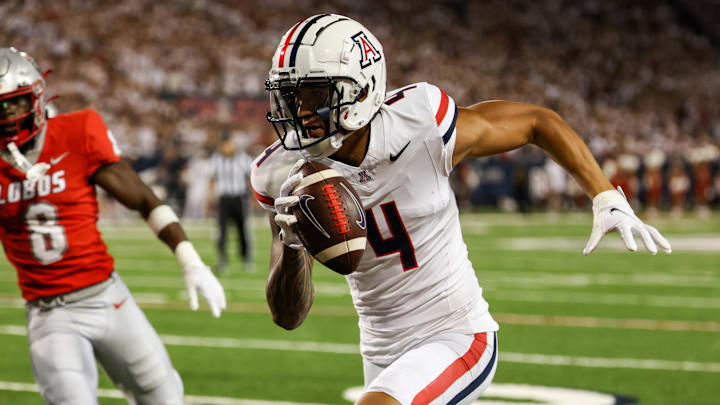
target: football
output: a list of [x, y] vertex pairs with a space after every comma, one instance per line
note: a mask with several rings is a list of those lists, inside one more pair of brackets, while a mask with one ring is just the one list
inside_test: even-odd
[[306, 249], [312, 254], [314, 258], [335, 272], [346, 275], [355, 271], [366, 246], [366, 220], [364, 211], [357, 194], [350, 183], [336, 171], [321, 163], [308, 161], [300, 168], [304, 178], [293, 191], [293, 195], [298, 196], [300, 201], [292, 210], [297, 219], [296, 230]]

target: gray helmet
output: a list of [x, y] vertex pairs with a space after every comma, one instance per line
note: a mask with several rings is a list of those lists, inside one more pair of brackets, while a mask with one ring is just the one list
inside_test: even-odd
[[27, 113], [10, 119], [0, 119], [0, 125], [15, 125], [17, 129], [14, 134], [0, 136], [0, 149], [5, 149], [10, 142], [20, 146], [44, 131], [46, 126], [45, 106], [46, 102], [45, 93], [45, 82], [44, 77], [31, 57], [25, 53], [10, 47], [8, 48], [0, 48], [0, 102], [18, 97], [29, 97], [31, 107]]

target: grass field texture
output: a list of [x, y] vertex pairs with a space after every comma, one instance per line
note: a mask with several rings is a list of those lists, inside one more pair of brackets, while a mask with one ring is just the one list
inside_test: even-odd
[[[609, 235], [592, 255], [585, 257], [581, 254], [593, 218], [585, 214], [548, 215], [464, 214], [462, 218], [466, 243], [492, 313], [501, 325], [499, 336], [500, 360], [493, 387], [488, 393], [493, 403], [612, 403], [572, 397], [564, 402], [536, 395], [539, 391], [507, 384], [570, 388], [610, 394], [638, 404], [720, 404], [720, 216], [708, 220], [663, 218], [652, 221], [674, 245], [672, 255], [626, 252], [617, 234]], [[289, 332], [273, 325], [265, 301], [264, 286], [267, 275], [269, 235], [264, 217], [254, 220], [256, 272], [246, 274], [236, 256], [231, 258], [229, 271], [220, 277], [228, 297], [228, 308], [219, 320], [212, 317], [204, 305], [199, 312], [189, 312], [182, 276], [173, 255], [152, 234], [144, 224], [137, 222], [102, 226], [103, 235], [116, 261], [116, 268], [163, 339], [177, 370], [182, 375], [189, 404], [262, 405], [299, 403], [348, 404], [349, 388], [362, 386], [362, 363], [359, 354], [357, 320], [344, 278], [316, 264], [314, 276], [317, 298], [308, 318], [299, 329]], [[25, 314], [13, 267], [2, 257], [0, 270], [0, 404], [43, 404], [34, 388], [25, 333]], [[211, 223], [186, 225], [187, 232], [208, 264], [214, 264], [215, 253]], [[125, 404], [106, 377], [101, 375], [100, 404]], [[237, 250], [232, 239], [229, 252]]]

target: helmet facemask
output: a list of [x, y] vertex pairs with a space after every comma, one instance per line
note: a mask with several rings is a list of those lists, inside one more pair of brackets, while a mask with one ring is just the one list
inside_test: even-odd
[[[307, 78], [296, 80], [266, 80], [266, 88], [269, 92], [271, 109], [267, 116], [268, 121], [272, 124], [285, 149], [290, 150], [304, 150], [312, 157], [328, 156], [336, 151], [341, 147], [343, 137], [349, 132], [342, 128], [340, 120], [342, 112], [355, 103], [363, 96], [362, 91], [351, 101], [343, 102], [345, 87], [335, 78]], [[320, 128], [324, 129], [325, 133], [321, 136], [313, 136], [312, 132]]]
[[8, 143], [12, 142], [19, 146], [21, 146], [37, 135], [44, 127], [46, 121], [43, 109], [43, 104], [42, 100], [44, 87], [41, 81], [31, 85], [23, 87], [13, 92], [0, 94], [0, 147], [7, 147]]
[[18, 138], [27, 138], [30, 133], [33, 129], [34, 113], [31, 107], [33, 103], [31, 90], [0, 95], [0, 137], [7, 142], [12, 141]]
[[45, 132], [47, 125], [47, 121], [45, 113], [46, 102], [44, 94], [45, 88], [45, 80], [31, 56], [12, 48], [0, 48], [0, 89], [8, 91], [0, 95], [0, 149], [5, 149], [9, 152], [17, 167], [26, 174], [26, 178], [33, 180], [44, 174], [49, 167], [47, 163], [31, 164], [19, 149], [35, 137]]

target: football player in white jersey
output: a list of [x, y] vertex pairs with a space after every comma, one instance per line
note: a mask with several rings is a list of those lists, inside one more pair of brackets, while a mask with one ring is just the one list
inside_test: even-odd
[[289, 194], [303, 177], [297, 172], [304, 159], [318, 160], [339, 172], [355, 187], [367, 215], [368, 243], [357, 270], [346, 277], [359, 318], [366, 390], [356, 404], [468, 404], [481, 395], [494, 376], [498, 358], [496, 333], [498, 326], [490, 314], [463, 241], [457, 207], [448, 177], [460, 160], [504, 152], [532, 143], [540, 147], [573, 176], [593, 200], [594, 224], [585, 254], [591, 253], [605, 233], [618, 229], [629, 250], [638, 249], [632, 234], [639, 234], [648, 250], [655, 255], [658, 246], [670, 253], [670, 245], [656, 229], [640, 221], [620, 191], [614, 189], [581, 139], [555, 112], [535, 105], [492, 100], [464, 108], [456, 106], [452, 98], [431, 84], [417, 83], [386, 93], [385, 55], [379, 41], [363, 25], [340, 15], [326, 14], [306, 18], [289, 29], [276, 49], [266, 86], [270, 94], [271, 110], [267, 116], [281, 138], [255, 160], [251, 180], [257, 200], [268, 211], [273, 236], [267, 297], [275, 323], [289, 330], [301, 325], [313, 303], [312, 257], [305, 251], [293, 229], [296, 219], [289, 210], [299, 199]]

